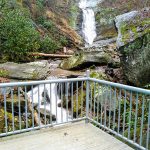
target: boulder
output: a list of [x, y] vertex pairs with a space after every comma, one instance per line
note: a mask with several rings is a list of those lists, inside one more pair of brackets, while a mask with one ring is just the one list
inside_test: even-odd
[[48, 61], [42, 60], [44, 61], [41, 61], [19, 64], [11, 62], [7, 62], [2, 64], [0, 64], [0, 70], [2, 69], [7, 70], [7, 77], [12, 79], [29, 80], [36, 80], [45, 79], [47, 77], [49, 69], [49, 66]]
[[127, 81], [132, 84], [138, 86], [145, 86], [145, 85], [150, 83], [149, 76], [150, 78], [150, 50], [149, 52], [150, 46], [150, 9], [146, 8], [140, 11], [133, 11], [116, 17], [116, 26], [118, 30], [117, 46], [121, 54], [121, 62], [123, 70], [124, 75]]
[[65, 60], [64, 59], [60, 65], [60, 67], [63, 69], [69, 70], [86, 69], [84, 68], [89, 67], [95, 65], [99, 66], [103, 65], [107, 65], [109, 63], [113, 63], [112, 67], [118, 67], [120, 65], [120, 61], [118, 53], [115, 50], [116, 46], [109, 44], [111, 45], [103, 46], [95, 46], [87, 48], [84, 48], [83, 47], [82, 52], [77, 53], [71, 57]]
[[97, 52], [95, 51], [91, 52], [86, 52], [77, 54], [73, 56], [68, 59], [64, 60], [60, 65], [61, 68], [64, 69], [70, 70], [72, 69], [87, 68], [85, 67], [90, 66], [96, 64], [102, 65], [103, 64], [107, 64], [111, 58], [108, 54], [102, 51]]
[[[51, 113], [51, 111], [50, 111], [50, 106], [48, 104], [45, 106], [43, 105], [40, 106], [40, 117], [45, 117], [46, 116], [46, 118], [50, 119], [52, 117], [52, 119], [54, 121], [56, 120], [56, 116], [54, 114]], [[44, 107], [46, 107], [44, 108]], [[45, 108], [46, 108], [46, 109]]]

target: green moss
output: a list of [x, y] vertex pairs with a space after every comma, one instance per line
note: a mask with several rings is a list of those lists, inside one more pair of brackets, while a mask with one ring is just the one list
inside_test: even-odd
[[[81, 87], [78, 91], [78, 102], [76, 98], [76, 92], [73, 96], [73, 103], [74, 101], [73, 106], [73, 113], [75, 117], [76, 115], [77, 111], [80, 116], [82, 110], [84, 110], [86, 96], [86, 92], [84, 90], [83, 93]], [[82, 107], [83, 105], [83, 109]]]
[[108, 80], [107, 76], [105, 76], [107, 75], [101, 72], [94, 72], [94, 71], [90, 73], [90, 77], [93, 78], [104, 80]]
[[119, 12], [117, 9], [111, 8], [100, 8], [96, 14], [96, 21], [104, 25], [111, 24], [113, 23], [115, 16], [116, 16], [120, 13]]
[[69, 58], [63, 61], [64, 62], [60, 64], [60, 67], [64, 69], [68, 69], [73, 68], [77, 66], [78, 66], [78, 63], [79, 65], [82, 61], [83, 59], [84, 61], [84, 56], [81, 52], [80, 54], [77, 54], [72, 57]]
[[[121, 27], [120, 28], [121, 33], [122, 37], [122, 42], [125, 44], [132, 39], [135, 39], [142, 36], [147, 33], [150, 32], [150, 26], [149, 28], [150, 22], [150, 18], [143, 18], [142, 21], [139, 17], [139, 16], [135, 18], [134, 19], [127, 23], [122, 23]], [[142, 29], [140, 33], [139, 28]]]
[[147, 48], [145, 47], [149, 47], [149, 43], [148, 40], [150, 37], [150, 33], [148, 33], [143, 36], [138, 38], [132, 42], [125, 46], [119, 49], [121, 50], [123, 54], [127, 55], [135, 51], [136, 50], [140, 49], [141, 51], [145, 49]]
[[[12, 113], [6, 112], [7, 120], [7, 130], [8, 132], [13, 131], [13, 127], [12, 120], [14, 120], [14, 126], [15, 130], [18, 130], [19, 128], [19, 117], [18, 116], [14, 116], [13, 118]], [[5, 133], [6, 132], [5, 129], [6, 131], [5, 124], [5, 112], [3, 108], [1, 108], [0, 111], [0, 133]], [[21, 128], [24, 129], [26, 128], [26, 124], [24, 120], [23, 121], [23, 117], [21, 123]], [[32, 123], [32, 119], [28, 119], [28, 127], [31, 127]]]
[[8, 77], [9, 73], [8, 71], [4, 69], [0, 69], [0, 77]]

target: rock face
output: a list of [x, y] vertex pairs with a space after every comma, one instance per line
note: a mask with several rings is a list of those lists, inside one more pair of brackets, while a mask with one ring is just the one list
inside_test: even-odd
[[114, 49], [106, 46], [107, 47], [103, 46], [105, 47], [94, 47], [90, 48], [90, 51], [88, 48], [84, 48], [83, 52], [78, 53], [67, 59], [63, 61], [60, 65], [60, 66], [62, 69], [71, 70], [83, 69], [87, 67], [89, 67], [95, 65], [106, 65], [110, 63], [112, 64], [113, 68], [118, 67], [120, 63], [119, 56], [118, 58], [118, 53], [115, 52]]
[[143, 86], [150, 83], [149, 77], [150, 77], [150, 49], [150, 8], [146, 8], [140, 11], [133, 11], [116, 17], [116, 26], [118, 29], [118, 31], [117, 46], [122, 55], [121, 59], [121, 63], [123, 68], [123, 71], [127, 81], [137, 86]]
[[34, 80], [45, 79], [47, 77], [49, 69], [49, 66], [47, 61], [42, 61], [38, 62], [34, 62], [21, 64], [19, 64], [11, 62], [3, 63], [5, 64], [0, 64], [0, 70], [3, 69], [7, 71], [7, 77], [12, 79], [29, 80]]

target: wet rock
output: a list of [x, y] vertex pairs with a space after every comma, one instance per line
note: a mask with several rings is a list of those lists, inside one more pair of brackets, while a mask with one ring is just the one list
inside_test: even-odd
[[[46, 106], [42, 105], [40, 106], [40, 116], [43, 118], [46, 116], [46, 118], [50, 120], [51, 117], [54, 122], [56, 120], [56, 116], [54, 114], [51, 113], [51, 111], [50, 111], [50, 105], [46, 105]], [[48, 110], [48, 107], [49, 107], [49, 110]], [[46, 107], [44, 108], [44, 107]], [[45, 109], [45, 108], [47, 108]]]
[[47, 77], [49, 69], [49, 65], [47, 61], [40, 61], [38, 62], [39, 61], [35, 62], [19, 64], [11, 62], [3, 63], [5, 64], [0, 64], [0, 69], [4, 69], [7, 70], [8, 74], [8, 78], [14, 79], [27, 80], [34, 80], [45, 79]]

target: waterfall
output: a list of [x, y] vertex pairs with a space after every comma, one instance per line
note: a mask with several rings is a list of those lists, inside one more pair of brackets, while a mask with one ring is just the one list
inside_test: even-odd
[[96, 29], [95, 16], [94, 12], [91, 6], [91, 9], [90, 7], [90, 3], [87, 2], [87, 0], [80, 0], [79, 5], [80, 8], [82, 9], [83, 15], [82, 31], [83, 36], [86, 43], [86, 44], [91, 45], [93, 44], [93, 42], [97, 35], [96, 33]]

